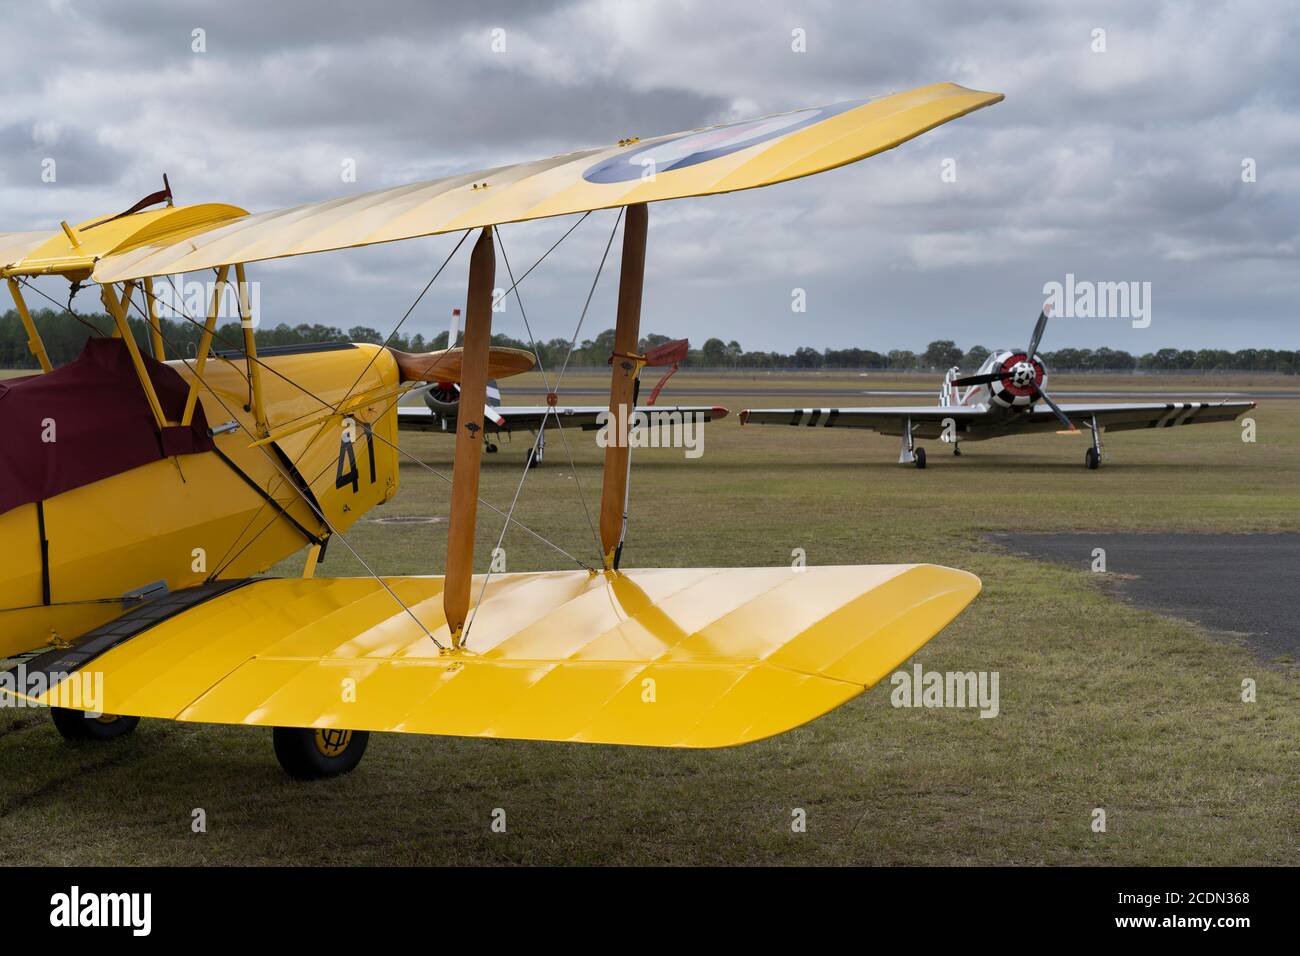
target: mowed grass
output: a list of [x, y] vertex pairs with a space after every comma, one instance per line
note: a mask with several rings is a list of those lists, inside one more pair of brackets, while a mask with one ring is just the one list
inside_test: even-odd
[[[1238, 423], [1108, 435], [1102, 470], [1083, 469], [1084, 439], [1051, 435], [966, 445], [959, 460], [933, 441], [926, 471], [896, 465], [897, 442], [860, 431], [739, 426], [734, 418], [707, 427], [704, 457], [691, 462], [671, 448], [634, 451], [632, 515], [624, 566], [776, 566], [802, 547], [810, 564], [933, 562], [968, 569], [983, 578], [984, 593], [913, 659], [929, 670], [999, 672], [1000, 714], [984, 720], [973, 710], [895, 709], [886, 683], [804, 727], [765, 742], [720, 751], [683, 751], [391, 735], [374, 735], [362, 767], [346, 778], [303, 786], [285, 779], [272, 753], [269, 730], [145, 722], [133, 736], [108, 745], [71, 746], [58, 737], [43, 712], [15, 710], [0, 715], [0, 862], [34, 864], [474, 864], [1246, 864], [1300, 863], [1300, 687], [1294, 660], [1266, 660], [1231, 639], [1124, 604], [1090, 575], [1007, 555], [984, 541], [986, 531], [1300, 531], [1300, 400], [1261, 403], [1256, 444], [1243, 444]], [[567, 434], [575, 465], [553, 432], [544, 467], [529, 473], [515, 515], [585, 562], [598, 558], [579, 494], [595, 519], [602, 459], [591, 434]], [[447, 524], [386, 524], [363, 519], [347, 538], [382, 573], [436, 573], [442, 568]], [[446, 515], [449, 485], [423, 466], [407, 460], [398, 498], [366, 518]], [[482, 497], [506, 510], [522, 476], [525, 437], [484, 458]], [[524, 533], [511, 529], [504, 541], [510, 571], [571, 566], [573, 562]], [[443, 476], [452, 470], [449, 436], [404, 435], [403, 447]], [[482, 511], [477, 553], [483, 569], [501, 531], [501, 518]], [[718, 384], [824, 388], [823, 378], [727, 378]], [[362, 574], [361, 566], [336, 542], [319, 574]], [[1245, 387], [1245, 381], [1177, 379], [1149, 383], [1179, 390]], [[729, 407], [803, 404], [799, 397], [725, 396]], [[1136, 382], [1083, 379], [1056, 387], [1132, 387]], [[1240, 700], [1245, 677], [1258, 682], [1257, 703]], [[898, 387], [933, 387], [932, 378], [899, 378]], [[796, 807], [807, 813], [807, 831], [791, 832]], [[191, 832], [196, 809], [206, 813], [207, 833]], [[1106, 810], [1106, 833], [1091, 829], [1096, 808]], [[506, 833], [490, 829], [497, 808], [506, 811]], [[846, 405], [854, 400], [820, 396], [807, 404]], [[575, 374], [569, 384], [595, 385], [605, 379]], [[275, 571], [298, 573], [298, 558]]]

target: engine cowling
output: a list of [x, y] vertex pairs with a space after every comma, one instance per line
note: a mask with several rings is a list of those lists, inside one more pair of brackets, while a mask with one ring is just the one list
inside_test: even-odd
[[[446, 419], [456, 419], [460, 396], [459, 385], [449, 382], [434, 382], [423, 391], [424, 401], [436, 415]], [[495, 418], [493, 409], [501, 403], [501, 391], [496, 379], [489, 379], [486, 386], [486, 399], [489, 419]]]
[[459, 402], [459, 391], [454, 383], [446, 382], [433, 382], [424, 392], [424, 399], [429, 408], [437, 415], [454, 419]]
[[1002, 373], [1001, 377], [989, 385], [991, 401], [1010, 408], [1022, 408], [1031, 406], [1039, 393], [1045, 389], [1047, 378], [1046, 368], [1036, 356], [1030, 359], [1024, 351], [1002, 352], [996, 357], [993, 368]]

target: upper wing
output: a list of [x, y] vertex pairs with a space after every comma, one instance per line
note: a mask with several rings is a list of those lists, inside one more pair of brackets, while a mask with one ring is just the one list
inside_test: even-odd
[[26, 232], [0, 233], [0, 268], [22, 260], [45, 243], [54, 238], [57, 234], [46, 231], [44, 232]]
[[[574, 427], [584, 430], [593, 430], [599, 427], [599, 416], [608, 413], [608, 406], [558, 406], [552, 409], [545, 406], [500, 406], [494, 410], [505, 423], [502, 427], [508, 430], [515, 428], [535, 430], [545, 421], [545, 428]], [[418, 430], [434, 429], [438, 421], [427, 405], [398, 406], [398, 428]], [[723, 419], [729, 414], [726, 408], [719, 406], [655, 406], [637, 406], [636, 412], [645, 413], [655, 412], [689, 414], [699, 416], [706, 422]]]
[[99, 259], [92, 277], [100, 283], [311, 253], [633, 204], [754, 188], [817, 173], [883, 152], [950, 120], [1002, 100], [1004, 96], [942, 83], [866, 101], [855, 101], [643, 140], [633, 138], [612, 146], [237, 218], [195, 235], [144, 242]]
[[[979, 580], [969, 573], [930, 565], [723, 569], [651, 569], [593, 574], [582, 570], [491, 575], [467, 638], [467, 650], [441, 653], [411, 615], [446, 645], [450, 643], [441, 603], [442, 577], [294, 579], [217, 582], [161, 597], [78, 639], [70, 649], [53, 650], [22, 662], [26, 675], [3, 686], [33, 688], [36, 674], [67, 675], [51, 691], [21, 695], [42, 703], [117, 714], [208, 722], [688, 747], [726, 746], [761, 739], [816, 718], [878, 682], [947, 624], [980, 590]], [[94, 678], [95, 700], [73, 702], [83, 667]], [[411, 609], [409, 615], [384, 588], [389, 587]], [[349, 680], [354, 694], [339, 693]]]
[[742, 410], [739, 417], [742, 424], [778, 424], [812, 427], [838, 427], [870, 429], [886, 435], [902, 435], [907, 422], [911, 422], [914, 436], [922, 438], [938, 436], [942, 432], [944, 420], [951, 420], [959, 424], [975, 423], [988, 414], [983, 407], [945, 406], [882, 406], [857, 408], [799, 408]]

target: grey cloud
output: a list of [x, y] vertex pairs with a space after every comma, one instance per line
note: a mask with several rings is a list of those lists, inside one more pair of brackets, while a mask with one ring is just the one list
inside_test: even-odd
[[[646, 135], [945, 80], [1006, 92], [1008, 100], [862, 164], [769, 190], [660, 205], [654, 209], [645, 327], [667, 333], [736, 338], [751, 349], [857, 345], [914, 348], [941, 336], [967, 344], [1019, 341], [1037, 310], [1043, 283], [1064, 276], [1153, 281], [1155, 321], [1142, 333], [1114, 320], [1057, 324], [1051, 344], [1154, 349], [1164, 345], [1298, 347], [1300, 274], [1300, 13], [1287, 3], [1251, 0], [1235, 3], [1024, 2], [895, 4], [638, 3], [627, 0], [523, 4], [502, 2], [353, 4], [234, 3], [195, 12], [178, 4], [138, 1], [107, 4], [68, 2], [15, 8], [0, 39], [10, 93], [0, 127], [0, 229], [35, 228], [123, 208], [169, 171], [183, 201], [222, 200], [260, 209], [551, 154], [631, 135]], [[336, 324], [392, 325], [451, 244], [441, 238], [258, 267], [277, 310]], [[540, 335], [568, 335], [613, 219], [594, 217], [527, 282], [526, 299]], [[30, 137], [39, 124], [59, 129], [71, 179], [57, 192], [29, 182]], [[505, 227], [516, 269], [537, 257], [568, 222]], [[410, 321], [431, 332], [460, 297], [461, 263]], [[609, 325], [611, 300], [601, 291], [586, 332]], [[488, 29], [507, 29], [507, 54], [490, 53]], [[806, 287], [811, 311], [791, 314], [790, 292]], [[208, 53], [190, 53], [190, 29], [208, 30]], [[340, 182], [341, 159], [357, 160], [358, 182]], [[940, 162], [956, 159], [958, 183], [940, 182]], [[1241, 182], [1241, 161], [1257, 161], [1258, 182]], [[795, 28], [806, 31], [808, 53], [790, 50]], [[1096, 28], [1106, 30], [1106, 53], [1089, 49]]]

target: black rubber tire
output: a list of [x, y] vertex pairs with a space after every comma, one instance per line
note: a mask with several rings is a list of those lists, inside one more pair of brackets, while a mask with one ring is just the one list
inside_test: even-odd
[[924, 448], [914, 448], [914, 463], [916, 468], [923, 469], [926, 467], [926, 456]]
[[74, 741], [91, 740], [109, 740], [124, 736], [134, 731], [140, 722], [140, 717], [109, 715], [104, 715], [98, 718], [89, 717], [82, 711], [64, 708], [52, 707], [51, 714], [55, 727], [65, 739]]
[[526, 466], [531, 469], [540, 466], [541, 462], [536, 458], [534, 450], [531, 447], [527, 453], [526, 462]]
[[489, 442], [484, 444], [484, 451], [489, 454], [494, 454], [498, 452], [498, 445]]
[[1098, 469], [1100, 464], [1100, 458], [1095, 448], [1090, 447], [1086, 450], [1085, 457], [1085, 462], [1087, 469], [1092, 470]]
[[[369, 733], [365, 731], [318, 730], [309, 728], [292, 728], [276, 727], [273, 731], [273, 741], [275, 753], [282, 767], [290, 777], [299, 780], [315, 780], [338, 776], [356, 769], [367, 748]], [[327, 738], [331, 735], [346, 734], [346, 741], [327, 741], [318, 746], [317, 734]], [[321, 748], [336, 749], [341, 745], [342, 749], [334, 755], [326, 754]]]

